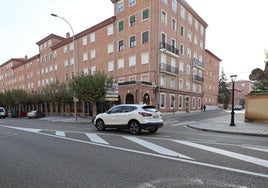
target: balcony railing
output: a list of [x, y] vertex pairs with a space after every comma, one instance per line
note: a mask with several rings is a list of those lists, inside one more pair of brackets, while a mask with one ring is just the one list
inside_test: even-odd
[[179, 54], [179, 49], [178, 49], [173, 46], [171, 46], [171, 45], [164, 42], [160, 42], [160, 47], [161, 49], [165, 49], [174, 54], [177, 56], [179, 56], [180, 52]]
[[204, 63], [195, 58], [193, 60], [193, 66], [197, 67], [201, 67], [204, 68]]
[[164, 63], [161, 63], [160, 66], [160, 71], [163, 71], [174, 74], [178, 74], [178, 68], [174, 67], [175, 66], [168, 65]]
[[200, 76], [196, 75], [193, 75], [193, 81], [204, 82], [204, 78]]

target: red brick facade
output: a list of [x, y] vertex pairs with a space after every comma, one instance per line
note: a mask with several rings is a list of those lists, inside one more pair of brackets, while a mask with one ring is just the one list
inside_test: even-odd
[[[75, 73], [93, 73], [98, 70], [105, 71], [109, 76], [113, 76], [119, 88], [119, 103], [146, 103], [158, 106], [161, 111], [187, 111], [202, 110], [203, 93], [207, 94], [204, 83], [204, 78], [209, 82], [216, 78], [219, 72], [215, 62], [215, 68], [206, 70], [205, 41], [207, 24], [189, 5], [186, 1], [168, 0], [150, 0], [146, 1], [134, 0], [111, 0], [114, 5], [114, 16], [74, 36], [76, 42], [72, 43], [73, 37], [68, 34], [65, 38], [52, 34], [37, 42], [39, 49], [39, 54], [28, 59], [12, 59], [1, 65], [0, 74], [1, 91], [14, 88], [21, 88], [27, 91], [37, 90], [57, 80], [61, 82], [68, 82]], [[210, 78], [210, 72], [214, 77]]]

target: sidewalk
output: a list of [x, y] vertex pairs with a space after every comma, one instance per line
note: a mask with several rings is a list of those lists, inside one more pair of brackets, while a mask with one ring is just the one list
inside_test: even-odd
[[188, 127], [196, 129], [205, 131], [209, 131], [223, 133], [240, 134], [258, 136], [268, 136], [268, 122], [252, 122], [254, 123], [248, 122], [244, 122], [244, 115], [245, 115], [243, 111], [235, 111], [235, 115], [234, 118], [235, 122], [235, 126], [230, 126], [231, 118], [231, 114], [211, 119], [207, 119], [202, 121], [200, 121], [193, 123], [187, 125]]

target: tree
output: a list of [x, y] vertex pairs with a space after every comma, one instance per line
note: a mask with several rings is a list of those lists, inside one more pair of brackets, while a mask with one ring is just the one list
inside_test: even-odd
[[219, 81], [219, 92], [218, 101], [220, 104], [224, 104], [224, 107], [226, 107], [226, 106], [229, 102], [230, 91], [229, 93], [229, 91], [226, 83], [227, 79], [225, 74], [223, 70], [222, 69], [221, 76], [221, 77]]
[[111, 86], [112, 84], [112, 78], [107, 78], [107, 75], [103, 72], [97, 71], [96, 73], [92, 74], [84, 75], [86, 74], [81, 74], [75, 77], [74, 78], [74, 79], [70, 81], [69, 85], [70, 89], [73, 93], [73, 97], [74, 96], [80, 100], [87, 102], [90, 102], [92, 105], [92, 109], [93, 119], [94, 119], [97, 113], [97, 102], [101, 102], [105, 100], [105, 95], [107, 90], [107, 86]]
[[264, 70], [259, 69], [261, 68], [256, 68], [252, 70], [251, 74], [249, 75], [249, 79], [253, 81], [255, 81], [253, 88], [255, 90], [268, 90], [268, 49], [266, 49], [265, 52], [265, 66]]

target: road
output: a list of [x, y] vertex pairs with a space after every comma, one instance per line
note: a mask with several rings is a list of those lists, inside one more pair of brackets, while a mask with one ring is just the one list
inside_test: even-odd
[[126, 131], [108, 130], [104, 132], [98, 132], [93, 127], [86, 124], [65, 123], [45, 121], [37, 119], [10, 119], [0, 120], [0, 177], [1, 187], [114, 187], [118, 188], [132, 187], [136, 188], [169, 187], [249, 187], [264, 188], [268, 186], [268, 143], [267, 137], [260, 137], [203, 132], [187, 128], [185, 124], [223, 115], [222, 111], [165, 116], [165, 126], [155, 134], [149, 134], [145, 132], [138, 136], [132, 136]]

